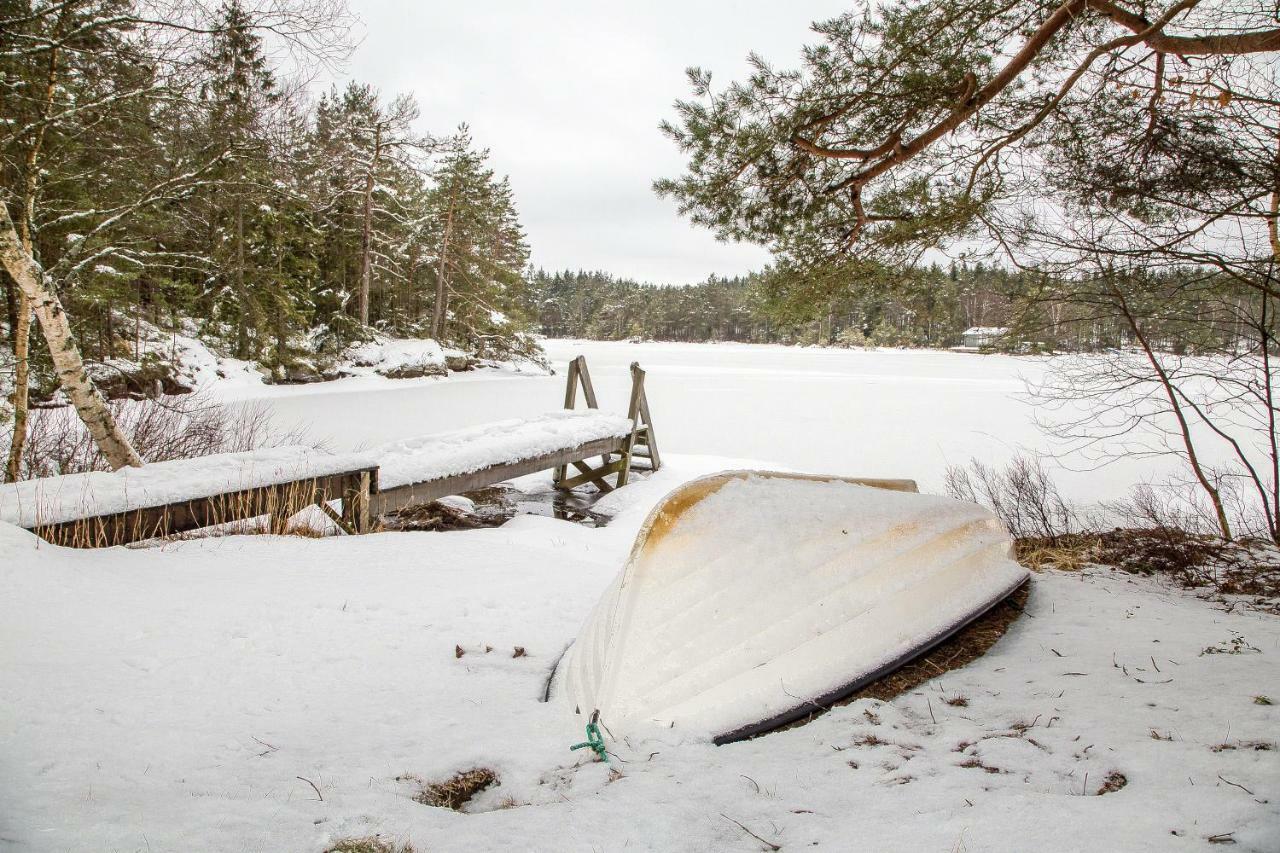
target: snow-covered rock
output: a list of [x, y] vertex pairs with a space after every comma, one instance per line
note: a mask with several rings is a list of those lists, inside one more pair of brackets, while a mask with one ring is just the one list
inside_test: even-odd
[[414, 378], [424, 376], [447, 376], [446, 352], [439, 343], [431, 339], [396, 339], [380, 337], [372, 341], [355, 345], [348, 350], [344, 358], [357, 367], [373, 368], [378, 374], [392, 378]]
[[99, 389], [107, 398], [144, 397], [188, 393], [219, 379], [220, 357], [196, 337], [161, 329], [145, 321], [133, 321], [136, 335], [130, 343], [110, 358], [86, 363], [87, 370]]

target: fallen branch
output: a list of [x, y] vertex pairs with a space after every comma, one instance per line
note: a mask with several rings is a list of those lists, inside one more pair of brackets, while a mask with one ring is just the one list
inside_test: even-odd
[[775, 844], [764, 839], [749, 829], [740, 822], [721, 813], [720, 816], [739, 827], [742, 831], [754, 838], [764, 845], [771, 851], [779, 851], [782, 849], [780, 845]]
[[319, 801], [323, 802], [324, 800], [323, 796], [318, 787], [310, 780], [301, 776], [294, 777], [309, 784], [317, 794]]
[[1251, 796], [1255, 793], [1243, 785], [1226, 779], [1219, 774], [1217, 778], [1227, 784], [1238, 788], [1244, 791]]

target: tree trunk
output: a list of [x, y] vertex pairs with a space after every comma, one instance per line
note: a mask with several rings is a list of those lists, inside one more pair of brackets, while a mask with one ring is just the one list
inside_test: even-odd
[[1171, 378], [1159, 360], [1154, 348], [1136, 318], [1123, 294], [1113, 284], [1111, 293], [1116, 299], [1122, 315], [1152, 368], [1163, 390], [1178, 424], [1188, 462], [1196, 479], [1211, 501], [1222, 538], [1232, 540], [1232, 533], [1220, 491], [1210, 479], [1199, 458], [1193, 439], [1190, 425], [1186, 417]]
[[11, 398], [13, 409], [13, 431], [5, 471], [5, 481], [17, 482], [21, 475], [21, 463], [27, 432], [29, 381], [29, 346], [31, 309], [25, 294], [18, 290], [16, 324], [12, 327], [15, 364], [14, 389]]
[[140, 467], [143, 462], [117, 424], [108, 405], [86, 372], [82, 357], [71, 330], [68, 317], [57, 295], [46, 286], [43, 270], [21, 243], [9, 215], [7, 205], [0, 201], [0, 261], [15, 281], [37, 317], [60, 383], [108, 464], [114, 469], [130, 466]]
[[2, 276], [4, 284], [7, 327], [11, 349], [16, 343], [16, 329], [18, 322], [18, 289], [6, 272]]
[[[10, 328], [15, 362], [15, 384], [11, 400], [14, 413], [12, 434], [5, 472], [6, 479], [12, 483], [18, 480], [26, 442], [29, 405], [29, 385], [31, 298], [26, 292], [16, 273], [12, 273], [17, 292]], [[52, 111], [58, 75], [59, 50], [56, 46], [50, 49], [39, 122], [24, 159], [24, 179], [21, 214], [19, 223], [20, 241], [14, 240], [28, 258], [34, 259], [33, 240], [35, 199], [39, 184], [39, 162], [48, 119]], [[68, 4], [60, 13], [54, 30], [55, 42], [63, 31], [66, 20], [74, 4]], [[6, 208], [4, 221], [12, 231]], [[0, 244], [7, 239], [0, 236]]]
[[360, 324], [367, 326], [369, 322], [369, 309], [371, 266], [371, 239], [372, 197], [375, 184], [375, 174], [381, 150], [382, 127], [380, 123], [375, 127], [374, 148], [366, 178], [363, 202], [363, 214], [361, 244], [360, 277], [358, 300], [358, 311]]
[[241, 314], [238, 321], [237, 340], [237, 357], [243, 359], [257, 358], [260, 354], [258, 345], [263, 327], [263, 313], [257, 300], [246, 284], [245, 275], [246, 269], [244, 227], [244, 204], [242, 195], [237, 195], [234, 213], [235, 264], [233, 279], [237, 297], [241, 304]]
[[438, 341], [442, 339], [446, 316], [448, 295], [447, 276], [447, 257], [450, 243], [456, 193], [456, 189], [451, 195], [442, 242], [438, 266], [435, 301], [431, 331], [432, 338]]

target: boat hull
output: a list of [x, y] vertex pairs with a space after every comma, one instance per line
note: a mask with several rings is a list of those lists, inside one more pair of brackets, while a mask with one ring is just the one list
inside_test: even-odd
[[557, 668], [557, 690], [584, 719], [598, 710], [602, 725], [615, 736], [687, 738], [725, 743], [768, 731], [824, 708], [929, 650], [986, 612], [1027, 580], [1028, 573], [1011, 559], [1012, 543], [1000, 522], [982, 507], [942, 497], [916, 494], [910, 481], [870, 481], [734, 470], [691, 481], [666, 496], [644, 522], [625, 566], [609, 587]]

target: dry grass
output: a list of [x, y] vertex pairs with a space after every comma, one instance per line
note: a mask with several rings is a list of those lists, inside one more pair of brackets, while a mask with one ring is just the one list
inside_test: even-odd
[[1089, 565], [1107, 566], [1133, 574], [1168, 578], [1184, 588], [1206, 590], [1217, 596], [1240, 596], [1253, 599], [1254, 606], [1269, 612], [1280, 612], [1280, 555], [1273, 546], [1257, 541], [1228, 542], [1216, 536], [1191, 533], [1172, 527], [1121, 528], [1099, 533], [1080, 533], [1049, 538], [1025, 537], [1015, 540], [1015, 551], [1018, 561], [1035, 572], [1050, 569], [1074, 571]]
[[488, 768], [474, 768], [469, 770], [456, 772], [452, 777], [439, 782], [423, 784], [418, 778], [410, 775], [399, 777], [403, 781], [413, 781], [420, 785], [420, 791], [413, 796], [414, 800], [425, 805], [459, 811], [478, 794], [498, 783], [499, 778], [495, 772]]
[[[63, 546], [81, 548], [107, 547], [162, 538], [187, 537], [195, 528], [214, 528], [228, 524], [233, 533], [262, 533], [319, 536], [312, 528], [289, 525], [289, 519], [316, 502], [317, 496], [335, 499], [342, 495], [327, 493], [324, 480], [306, 479], [286, 484], [207, 497], [169, 505], [161, 511], [141, 510], [88, 518], [52, 525], [37, 525], [33, 531], [46, 540]], [[265, 525], [232, 524], [265, 517]]]
[[1070, 534], [1051, 537], [1022, 537], [1015, 540], [1015, 556], [1019, 563], [1033, 571], [1057, 570], [1064, 571], [1078, 571], [1090, 563], [1099, 545], [1099, 538], [1092, 534]]
[[1244, 751], [1273, 751], [1276, 745], [1272, 741], [1252, 740], [1245, 740], [1234, 742], [1226, 742], [1215, 745], [1211, 747], [1211, 751], [1216, 753], [1239, 750]]
[[1007, 772], [997, 767], [985, 764], [978, 757], [972, 757], [956, 765], [959, 767], [970, 769], [978, 769], [990, 774], [999, 774]]
[[[115, 417], [139, 454], [150, 463], [281, 445], [308, 443], [302, 430], [283, 432], [273, 429], [268, 409], [260, 405], [227, 407], [205, 393], [134, 401], [115, 401], [111, 404]], [[35, 531], [48, 540], [74, 547], [99, 547], [142, 541], [192, 529], [190, 518], [206, 518], [208, 527], [265, 516], [266, 525], [235, 525], [234, 533], [288, 533], [306, 536], [318, 535], [313, 529], [287, 526], [287, 519], [315, 501], [316, 481], [303, 481], [269, 490], [268, 494], [243, 491], [170, 506], [163, 516], [150, 511], [89, 518], [75, 523], [43, 526]], [[32, 410], [21, 467], [22, 479], [28, 479], [110, 469], [73, 409], [67, 407]], [[0, 443], [8, 445], [7, 433]]]
[[1100, 796], [1119, 791], [1127, 785], [1128, 781], [1126, 775], [1117, 771], [1111, 771], [1105, 778], [1103, 784], [1096, 790], [1096, 795]]
[[[113, 415], [142, 458], [150, 463], [288, 444], [307, 444], [305, 433], [299, 430], [281, 432], [273, 427], [268, 409], [263, 405], [225, 406], [209, 394], [198, 392], [192, 394], [137, 401], [112, 401], [111, 406]], [[73, 408], [66, 406], [52, 409], [35, 409], [31, 413], [21, 466], [21, 478], [25, 479], [110, 469]], [[3, 444], [8, 447], [9, 435], [5, 430]]]
[[412, 844], [408, 842], [389, 841], [375, 836], [360, 838], [344, 839], [325, 849], [324, 853], [415, 853], [415, 849]]

